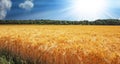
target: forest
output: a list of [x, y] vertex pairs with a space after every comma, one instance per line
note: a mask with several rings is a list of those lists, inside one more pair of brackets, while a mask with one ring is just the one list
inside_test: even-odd
[[84, 20], [82, 21], [75, 21], [61, 20], [46, 20], [42, 19], [40, 20], [0, 20], [0, 24], [33, 24], [46, 25], [120, 25], [120, 20], [118, 19], [100, 19], [93, 21]]

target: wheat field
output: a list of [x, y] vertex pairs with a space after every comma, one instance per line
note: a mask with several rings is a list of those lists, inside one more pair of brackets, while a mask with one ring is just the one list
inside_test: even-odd
[[[91, 26], [69, 25], [1, 25], [0, 28], [0, 53], [4, 52], [2, 51], [9, 52], [9, 54], [10, 54], [15, 57], [19, 57], [24, 60], [30, 62], [27, 64], [120, 64], [120, 26]], [[26, 64], [24, 61], [23, 64]]]

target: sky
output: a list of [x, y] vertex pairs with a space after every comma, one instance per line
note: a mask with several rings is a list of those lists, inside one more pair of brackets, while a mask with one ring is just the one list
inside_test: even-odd
[[58, 20], [89, 20], [106, 19], [120, 19], [120, 0], [0, 0], [0, 20], [37, 20], [41, 19]]

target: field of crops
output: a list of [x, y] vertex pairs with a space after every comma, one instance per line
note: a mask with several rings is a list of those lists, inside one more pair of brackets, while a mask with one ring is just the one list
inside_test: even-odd
[[88, 26], [70, 25], [41, 25], [43, 26], [37, 25], [1, 25], [0, 28], [0, 54], [4, 54], [6, 53], [11, 56], [22, 59], [22, 64], [120, 64], [120, 26]]

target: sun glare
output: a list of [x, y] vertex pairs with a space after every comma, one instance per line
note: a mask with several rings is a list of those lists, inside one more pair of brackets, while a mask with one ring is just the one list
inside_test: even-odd
[[89, 17], [91, 17], [91, 19], [94, 18], [96, 18], [100, 16], [100, 14], [104, 12], [107, 5], [106, 0], [72, 0], [71, 3], [70, 8], [71, 6], [71, 14], [72, 12], [75, 16], [79, 16], [80, 14], [80, 16], [85, 18], [85, 19]]

